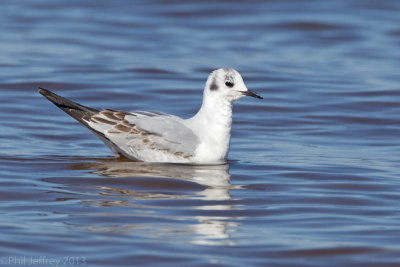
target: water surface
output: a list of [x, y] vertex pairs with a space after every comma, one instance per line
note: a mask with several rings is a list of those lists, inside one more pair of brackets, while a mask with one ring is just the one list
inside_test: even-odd
[[[28, 265], [29, 260], [42, 260], [38, 266], [55, 266], [50, 260], [60, 260], [64, 266], [155, 266], [159, 265], [182, 266], [395, 266], [400, 264], [399, 160], [400, 156], [400, 3], [396, 1], [214, 1], [93, 1], [3, 1], [0, 13], [0, 199], [0, 264], [9, 266]], [[115, 108], [129, 110], [157, 110], [188, 118], [196, 112], [201, 102], [203, 87], [210, 71], [220, 67], [232, 67], [240, 71], [248, 87], [264, 96], [264, 100], [245, 98], [235, 104], [229, 163], [218, 166], [188, 166], [164, 164], [136, 163], [114, 159], [108, 148], [89, 132], [37, 93], [38, 86], [51, 89], [82, 104], [96, 108]]]

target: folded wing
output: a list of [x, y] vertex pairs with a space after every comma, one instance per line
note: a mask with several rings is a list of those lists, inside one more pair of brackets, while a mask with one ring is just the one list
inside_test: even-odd
[[163, 157], [163, 154], [170, 156], [172, 155], [178, 158], [187, 159], [193, 156], [195, 150], [199, 142], [198, 138], [191, 129], [185, 126], [184, 121], [178, 117], [164, 113], [147, 111], [126, 112], [110, 109], [106, 109], [91, 117], [88, 121], [88, 125], [97, 131], [101, 132], [116, 145], [120, 152], [126, 156], [141, 160], [150, 160], [158, 157]]

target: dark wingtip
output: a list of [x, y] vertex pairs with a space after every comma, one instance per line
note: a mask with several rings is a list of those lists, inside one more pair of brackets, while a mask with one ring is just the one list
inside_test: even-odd
[[[68, 109], [77, 110], [90, 113], [97, 113], [100, 111], [99, 110], [81, 105], [66, 98], [60, 96], [52, 92], [51, 91], [41, 87], [38, 87], [38, 92], [44, 96], [46, 98], [57, 106], [65, 111], [64, 109]], [[66, 111], [69, 115], [70, 113]]]
[[44, 96], [48, 95], [50, 92], [50, 91], [41, 87], [38, 87], [38, 92]]
[[63, 98], [52, 92], [51, 91], [41, 87], [38, 87], [38, 92], [50, 101], [52, 102], [58, 106], [64, 102]]

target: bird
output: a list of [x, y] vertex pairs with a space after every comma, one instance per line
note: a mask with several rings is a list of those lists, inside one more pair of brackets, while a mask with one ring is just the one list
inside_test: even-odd
[[156, 111], [134, 111], [130, 112], [109, 108], [100, 110], [82, 105], [54, 93], [39, 86], [39, 93], [86, 127], [103, 141], [111, 150], [117, 158], [122, 156], [134, 161], [197, 164], [221, 164], [226, 163], [230, 145], [232, 121], [232, 104], [243, 97], [248, 96], [263, 99], [260, 95], [247, 88], [239, 72], [231, 68], [221, 68], [211, 72], [204, 87], [202, 104], [199, 110], [193, 117], [186, 119], [177, 116]]

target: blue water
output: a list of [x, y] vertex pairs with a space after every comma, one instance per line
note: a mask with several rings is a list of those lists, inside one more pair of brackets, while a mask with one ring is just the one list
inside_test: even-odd
[[[352, 266], [398, 266], [400, 262], [400, 176], [400, 1], [214, 1], [7, 1], [2, 1], [0, 15], [0, 265], [9, 266], [60, 266]], [[235, 103], [231, 145], [228, 164], [220, 166], [186, 166], [140, 163], [114, 159], [107, 147], [88, 131], [37, 93], [39, 85], [90, 107], [130, 110], [157, 110], [188, 118], [196, 112], [201, 103], [203, 86], [211, 70], [230, 66], [241, 72], [247, 87], [261, 94], [265, 100], [246, 98]]]

